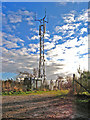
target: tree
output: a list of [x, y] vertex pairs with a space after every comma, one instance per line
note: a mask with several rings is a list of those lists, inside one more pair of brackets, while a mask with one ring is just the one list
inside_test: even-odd
[[[80, 83], [88, 89], [90, 89], [90, 81], [89, 83], [90, 79], [89, 81], [90, 77], [90, 71], [84, 71], [86, 70], [82, 71], [81, 70], [79, 65], [79, 69], [77, 69], [80, 76], [78, 80]], [[85, 90], [84, 89], [83, 90], [81, 86], [80, 90], [81, 92]]]

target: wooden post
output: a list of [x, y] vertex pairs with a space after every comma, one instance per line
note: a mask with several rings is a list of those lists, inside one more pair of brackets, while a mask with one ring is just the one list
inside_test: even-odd
[[[80, 82], [83, 86], [83, 81], [82, 83], [83, 77], [81, 73], [81, 77]], [[80, 91], [82, 95], [82, 85], [81, 87], [81, 91]]]
[[42, 91], [42, 81], [41, 79], [41, 84], [40, 88]]
[[73, 94], [74, 92], [74, 86], [75, 74], [73, 74]]
[[77, 82], [76, 85], [76, 93], [78, 93], [77, 90]]
[[38, 87], [37, 88], [38, 80], [36, 80], [36, 90]]

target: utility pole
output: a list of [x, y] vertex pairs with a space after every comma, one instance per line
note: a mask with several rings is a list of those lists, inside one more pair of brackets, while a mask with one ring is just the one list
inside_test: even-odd
[[40, 22], [39, 29], [40, 43], [40, 51], [39, 64], [38, 76], [39, 78], [43, 78], [43, 81], [47, 80], [46, 79], [45, 67], [45, 63], [44, 50], [44, 38], [46, 30], [46, 23], [49, 23], [45, 20], [46, 18], [46, 8], [45, 11], [45, 16], [41, 19], [36, 19], [36, 15], [35, 17], [35, 21], [39, 21]]

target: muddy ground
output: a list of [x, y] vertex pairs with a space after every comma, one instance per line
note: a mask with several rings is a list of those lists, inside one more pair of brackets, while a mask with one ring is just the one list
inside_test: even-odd
[[63, 96], [45, 95], [21, 95], [17, 96], [3, 96], [2, 99], [2, 116], [3, 120], [6, 119], [10, 119], [11, 117], [11, 120], [15, 119], [21, 119], [21, 120], [25, 119], [30, 119], [37, 120], [35, 119], [42, 120], [54, 120], [52, 119], [59, 120], [90, 120], [89, 118], [90, 116], [89, 116], [88, 105], [85, 107], [81, 105], [75, 105], [75, 98], [72, 96]]

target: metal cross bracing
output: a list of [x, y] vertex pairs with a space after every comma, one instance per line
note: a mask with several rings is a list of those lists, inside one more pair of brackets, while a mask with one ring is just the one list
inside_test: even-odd
[[45, 63], [44, 50], [44, 38], [46, 30], [46, 23], [49, 23], [45, 20], [46, 18], [46, 9], [45, 11], [45, 16], [41, 19], [36, 19], [36, 15], [35, 17], [35, 21], [39, 21], [40, 22], [39, 29], [40, 43], [40, 51], [39, 64], [38, 76], [39, 78], [43, 78], [44, 82], [46, 79], [45, 67]]

